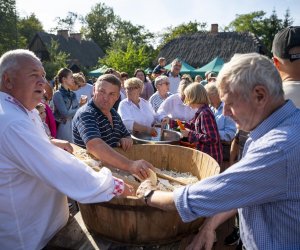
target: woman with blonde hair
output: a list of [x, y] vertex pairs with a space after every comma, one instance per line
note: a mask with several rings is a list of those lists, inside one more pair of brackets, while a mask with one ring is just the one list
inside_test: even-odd
[[223, 156], [221, 143], [217, 125], [215, 119], [214, 115], [209, 107], [209, 98], [207, 93], [205, 89], [201, 84], [197, 83], [193, 83], [187, 87], [184, 91], [185, 98], [184, 103], [192, 108], [197, 109], [194, 118], [187, 123], [185, 123], [185, 129], [181, 131], [183, 137], [187, 137], [188, 141], [196, 144], [196, 149], [208, 154], [214, 158], [221, 165]]
[[160, 116], [156, 115], [156, 114], [152, 107], [150, 103], [144, 99], [140, 97], [140, 93], [142, 92], [144, 84], [140, 79], [134, 77], [125, 81], [124, 85], [125, 87], [127, 98], [121, 101], [118, 110], [123, 122], [128, 130], [131, 132], [135, 131], [136, 132], [142, 132], [150, 134], [153, 136], [157, 136], [157, 132], [154, 126], [155, 122], [161, 122]]

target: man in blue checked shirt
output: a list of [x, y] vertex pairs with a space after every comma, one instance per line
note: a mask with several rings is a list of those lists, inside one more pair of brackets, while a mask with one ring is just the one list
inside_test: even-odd
[[224, 103], [224, 115], [228, 115], [236, 122], [238, 129], [249, 132], [249, 137], [245, 144], [242, 159], [221, 174], [202, 180], [195, 184], [176, 189], [174, 192], [148, 191], [154, 189], [148, 181], [143, 182], [137, 192], [138, 197], [144, 197], [148, 205], [168, 210], [177, 210], [183, 221], [188, 222], [200, 217], [208, 217], [188, 249], [212, 249], [215, 229], [238, 211], [240, 218], [240, 228], [241, 238], [245, 249], [282, 250], [300, 249], [300, 184], [299, 180], [300, 172], [300, 112], [290, 100], [285, 101], [280, 75], [270, 60], [266, 57], [255, 53], [234, 56], [229, 63], [225, 64], [218, 77], [217, 84], [221, 99]]

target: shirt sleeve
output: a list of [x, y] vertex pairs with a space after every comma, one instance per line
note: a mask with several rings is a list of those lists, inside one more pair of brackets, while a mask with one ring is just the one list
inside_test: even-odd
[[234, 137], [236, 133], [236, 129], [237, 130], [235, 122], [229, 117], [228, 116], [224, 116], [224, 127], [220, 129], [219, 130], [220, 137], [222, 140], [229, 141], [233, 140]]
[[[92, 113], [87, 112], [83, 112], [79, 114], [76, 121], [76, 125], [78, 132], [84, 143], [86, 145], [88, 141], [89, 141], [95, 138], [102, 138], [102, 135], [98, 125], [95, 118]], [[74, 118], [73, 121], [74, 123]]]
[[174, 190], [174, 200], [178, 211], [183, 221], [187, 222], [203, 216], [211, 216], [221, 212], [227, 211], [234, 209], [257, 205], [265, 203], [272, 202], [287, 198], [287, 170], [286, 168], [288, 159], [281, 149], [280, 149], [272, 142], [268, 142], [264, 141], [262, 145], [254, 145], [244, 158], [229, 168], [224, 172], [218, 175], [202, 180], [195, 184]]
[[[214, 117], [213, 115], [205, 111], [201, 112], [200, 112], [198, 117], [197, 118], [198, 122], [195, 126], [195, 130], [191, 130], [189, 133], [188, 138], [190, 143], [196, 142], [196, 143], [200, 141], [203, 143], [210, 143], [214, 144], [219, 142], [217, 137], [218, 131], [217, 126], [215, 122]], [[187, 126], [188, 129], [191, 126]]]
[[127, 137], [131, 136], [130, 135], [130, 132], [128, 131], [121, 118], [119, 114], [115, 111], [114, 110], [114, 115], [116, 116], [119, 121], [118, 123], [120, 127], [119, 130], [120, 128], [121, 136], [122, 138]]
[[121, 180], [117, 183], [115, 181], [110, 170], [106, 168], [102, 168], [100, 172], [96, 172], [69, 153], [55, 146], [48, 140], [47, 136], [42, 137], [36, 132], [31, 122], [15, 122], [8, 127], [2, 137], [3, 149], [7, 155], [14, 164], [16, 169], [18, 169], [25, 174], [27, 174], [39, 179], [46, 184], [74, 199], [82, 203], [91, 203], [107, 201], [113, 198], [115, 194], [122, 192], [117, 190], [123, 189], [120, 184]]
[[130, 131], [132, 131], [133, 130], [134, 118], [132, 115], [132, 112], [130, 112], [130, 108], [127, 103], [126, 101], [127, 99], [123, 100], [125, 101], [121, 101], [120, 106], [119, 104], [118, 112], [126, 128]]

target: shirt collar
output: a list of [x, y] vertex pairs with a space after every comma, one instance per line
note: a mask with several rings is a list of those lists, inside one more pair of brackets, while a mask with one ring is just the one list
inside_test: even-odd
[[288, 100], [283, 106], [279, 108], [257, 126], [254, 130], [249, 133], [249, 137], [253, 138], [252, 139], [252, 140], [256, 140], [260, 138], [269, 131], [275, 128], [276, 127], [289, 116], [294, 112], [297, 110], [297, 109], [294, 104], [291, 100]]
[[10, 95], [6, 93], [2, 92], [4, 95], [4, 99], [5, 101], [10, 103], [14, 105], [14, 106], [18, 108], [28, 115], [29, 115], [29, 113], [30, 111], [25, 108], [17, 99]]

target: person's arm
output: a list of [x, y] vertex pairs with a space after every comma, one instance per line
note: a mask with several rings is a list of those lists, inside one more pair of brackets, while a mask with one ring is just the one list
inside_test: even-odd
[[229, 117], [228, 116], [224, 116], [223, 119], [223, 126], [221, 129], [218, 125], [219, 131], [219, 132], [221, 140], [230, 141], [232, 141], [235, 135], [237, 130], [235, 122]]
[[105, 163], [117, 168], [125, 170], [131, 173], [131, 174], [135, 174], [139, 176], [138, 177], [142, 179], [146, 179], [148, 176], [147, 167], [152, 168], [151, 164], [143, 160], [133, 161], [120, 154], [113, 149], [102, 140], [103, 139], [98, 138], [94, 138], [94, 139], [89, 140], [86, 144], [87, 151], [92, 154], [97, 158]]
[[[47, 185], [72, 198], [82, 203], [90, 203], [106, 201], [122, 193], [123, 189], [122, 185], [123, 181], [115, 179], [107, 168], [103, 168], [98, 172], [96, 172], [69, 153], [52, 144], [46, 135], [42, 136], [36, 130], [30, 121], [19, 121], [10, 125], [1, 138], [1, 144], [6, 146], [1, 148], [1, 151], [8, 157], [15, 167], [17, 171], [23, 172], [36, 178]], [[15, 149], [18, 144], [18, 150]], [[117, 186], [116, 182], [120, 183]]]
[[215, 235], [215, 231], [218, 227], [220, 225], [227, 220], [233, 216], [237, 213], [237, 209], [234, 209], [229, 211], [220, 213], [215, 215], [211, 217], [206, 218], [203, 224], [199, 229], [199, 231], [191, 243], [191, 244], [188, 245], [187, 250], [202, 249], [212, 249], [213, 243], [214, 245]]
[[63, 140], [53, 138], [49, 140], [51, 141], [51, 143], [56, 146], [70, 153], [73, 153], [73, 149], [72, 145], [68, 142], [69, 141]]
[[200, 112], [199, 117], [196, 119], [199, 119], [198, 128], [195, 128], [195, 130], [190, 130], [186, 129], [189, 131], [188, 136], [189, 142], [192, 142], [190, 143], [201, 141], [202, 143], [213, 144], [217, 143], [218, 141], [217, 139], [218, 129], [214, 119], [213, 115], [209, 113], [206, 111], [202, 112]]

